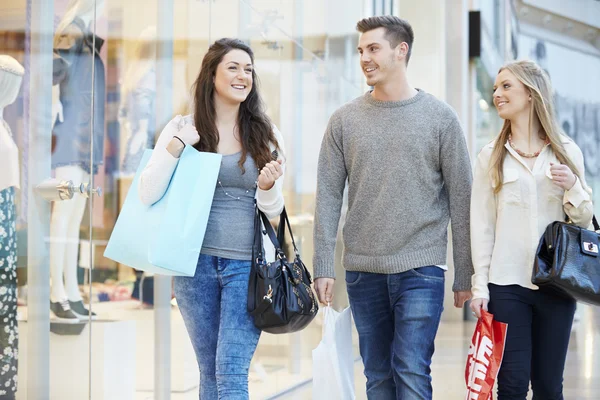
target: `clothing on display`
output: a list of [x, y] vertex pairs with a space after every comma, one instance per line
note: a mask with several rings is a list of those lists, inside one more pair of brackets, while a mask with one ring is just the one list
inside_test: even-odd
[[[54, 50], [53, 75], [53, 85], [60, 85], [60, 100], [63, 110], [63, 122], [57, 121], [53, 131], [55, 146], [52, 156], [52, 168], [70, 165], [75, 165], [79, 166], [88, 173], [95, 173], [98, 165], [103, 163], [103, 150], [105, 115], [105, 74], [104, 65], [99, 53], [104, 40], [90, 32], [81, 18], [75, 17], [73, 21], [62, 33]], [[92, 88], [94, 97], [93, 135], [90, 134], [92, 119], [91, 107], [92, 99]], [[93, 168], [90, 164], [90, 135], [94, 149]], [[95, 49], [93, 46], [95, 36]]]
[[25, 69], [13, 58], [5, 55], [0, 55], [0, 171], [2, 171], [0, 179], [0, 398], [13, 398], [17, 388], [18, 350], [17, 293], [17, 242], [15, 202], [15, 188], [19, 188], [19, 151], [14, 141], [10, 127], [3, 117], [4, 108], [15, 101], [18, 95]]
[[17, 60], [7, 55], [0, 55], [0, 172], [0, 191], [10, 187], [20, 188], [20, 176], [19, 151], [16, 144], [10, 127], [3, 117], [3, 111], [5, 107], [13, 103], [17, 98], [24, 74], [24, 70]]
[[0, 117], [0, 160], [2, 160], [0, 164], [2, 172], [0, 175], [0, 190], [10, 187], [19, 187], [19, 155], [17, 146], [13, 139], [10, 128], [7, 122]]
[[[94, 1], [78, 0], [70, 3], [56, 30], [54, 41], [53, 80], [53, 133], [53, 146], [51, 164], [56, 180], [69, 180], [76, 184], [88, 182], [91, 174], [95, 174], [103, 161], [103, 148], [105, 124], [105, 68], [99, 52], [105, 41], [89, 29], [93, 19], [104, 9]], [[52, 207], [50, 227], [50, 275], [51, 281], [50, 308], [56, 319], [68, 323], [78, 323], [80, 319], [87, 319], [89, 314], [96, 315], [84, 307], [78, 283], [78, 263], [79, 241], [81, 222], [88, 202], [84, 196], [77, 195], [67, 201], [55, 202]], [[62, 119], [59, 113], [62, 108]]]
[[0, 328], [0, 373], [0, 398], [6, 395], [15, 394], [17, 387], [18, 347], [17, 300], [17, 276], [16, 272], [17, 254], [16, 225], [16, 218], [14, 198], [15, 189], [11, 187], [0, 191]]
[[[126, 94], [119, 110], [119, 120], [122, 134], [127, 134], [127, 142], [121, 170], [122, 173], [131, 175], [135, 174], [143, 155], [145, 149], [153, 148], [155, 128], [154, 127], [154, 110], [156, 90], [156, 73], [155, 68], [150, 68], [131, 90]], [[142, 129], [142, 121], [146, 121], [147, 126], [146, 129]], [[143, 137], [137, 137], [140, 133]]]

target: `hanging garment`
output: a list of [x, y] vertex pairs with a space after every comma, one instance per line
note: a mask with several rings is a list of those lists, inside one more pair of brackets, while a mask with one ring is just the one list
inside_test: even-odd
[[[53, 132], [55, 143], [51, 162], [52, 168], [69, 165], [77, 165], [89, 173], [95, 173], [98, 165], [103, 163], [103, 149], [105, 117], [105, 72], [104, 65], [99, 53], [104, 41], [101, 37], [95, 36], [95, 48], [93, 47], [94, 36], [88, 29], [80, 18], [75, 18], [62, 35], [58, 44], [54, 49], [53, 72], [53, 85], [60, 84], [60, 99], [63, 109], [63, 123], [57, 120]], [[93, 169], [90, 164], [90, 144], [94, 146]], [[91, 133], [92, 125], [92, 87], [94, 91], [93, 136]], [[94, 69], [94, 76], [92, 80], [92, 65]]]
[[17, 301], [17, 276], [16, 271], [17, 257], [16, 222], [14, 188], [12, 187], [0, 191], [0, 398], [12, 396], [17, 392], [18, 344]]

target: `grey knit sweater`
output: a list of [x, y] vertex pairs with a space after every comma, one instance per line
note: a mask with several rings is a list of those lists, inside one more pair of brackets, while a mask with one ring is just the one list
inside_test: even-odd
[[348, 179], [348, 208], [343, 231], [343, 264], [346, 270], [390, 274], [397, 273], [424, 266], [446, 264], [448, 223], [451, 219], [455, 276], [453, 290], [470, 290], [473, 271], [470, 249], [469, 216], [472, 177], [471, 166], [464, 136], [456, 114], [448, 105], [419, 89], [417, 95], [404, 101], [386, 102], [375, 100], [369, 92], [341, 107], [331, 117], [323, 140], [319, 158], [314, 234], [314, 277], [334, 277], [334, 251], [346, 179]]

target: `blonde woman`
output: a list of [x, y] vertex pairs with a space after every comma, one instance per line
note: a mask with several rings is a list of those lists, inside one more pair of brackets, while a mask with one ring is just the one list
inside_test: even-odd
[[499, 70], [494, 86], [493, 101], [504, 124], [497, 138], [481, 150], [476, 161], [471, 203], [471, 231], [472, 255], [475, 272], [472, 281], [472, 311], [479, 318], [482, 308], [494, 314], [495, 319], [509, 324], [503, 361], [498, 378], [498, 400], [526, 399], [530, 381], [533, 391], [533, 398], [546, 400], [563, 399], [562, 390], [563, 373], [575, 307], [575, 301], [541, 290], [531, 283], [531, 273], [537, 244], [547, 225], [554, 221], [568, 218], [576, 225], [586, 227], [590, 224], [593, 214], [591, 190], [586, 186], [583, 155], [578, 146], [570, 139], [562, 134], [556, 120], [552, 99], [552, 88], [548, 75], [532, 61], [518, 61], [507, 64]]

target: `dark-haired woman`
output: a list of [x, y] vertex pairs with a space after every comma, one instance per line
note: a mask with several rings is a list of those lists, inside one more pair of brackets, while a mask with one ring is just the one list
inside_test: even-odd
[[248, 399], [248, 371], [260, 334], [247, 310], [247, 294], [252, 252], [255, 203], [270, 218], [280, 214], [284, 204], [282, 190], [284, 168], [283, 161], [283, 143], [281, 135], [266, 115], [256, 82], [253, 52], [247, 45], [237, 39], [221, 39], [212, 44], [203, 60], [200, 72], [194, 86], [195, 94], [194, 115], [186, 117], [176, 116], [162, 131], [151, 158], [141, 176], [139, 190], [142, 201], [146, 204], [153, 204], [163, 196], [185, 144], [194, 146], [198, 151], [220, 153], [223, 157], [205, 236], [194, 277], [178, 277], [174, 279], [175, 295], [195, 351], [200, 371], [200, 396], [201, 400]]

